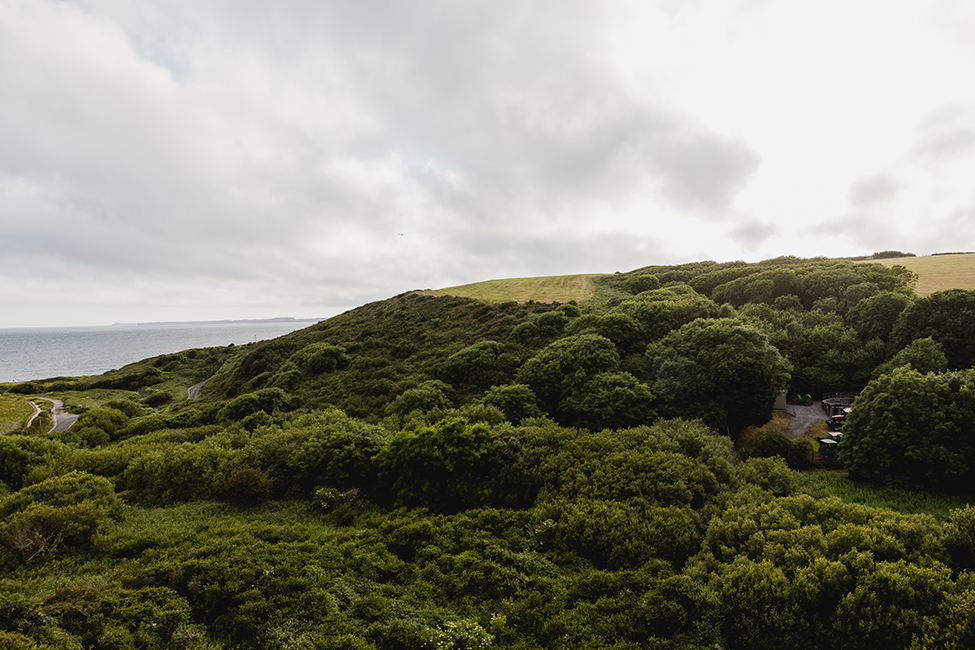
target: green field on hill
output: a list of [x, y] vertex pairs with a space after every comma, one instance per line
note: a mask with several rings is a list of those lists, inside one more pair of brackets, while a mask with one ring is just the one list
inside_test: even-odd
[[870, 260], [869, 262], [879, 263], [885, 266], [901, 265], [918, 274], [919, 278], [915, 290], [918, 295], [926, 296], [936, 292], [951, 289], [975, 290], [975, 253], [966, 253], [962, 254], [947, 254], [918, 257], [910, 257]]
[[[594, 279], [607, 274], [578, 274], [572, 275], [500, 279], [419, 292], [424, 294], [440, 296], [449, 295], [496, 302], [513, 300], [522, 303], [532, 300], [536, 302], [583, 302], [595, 298], [599, 290]], [[869, 260], [864, 263], [880, 263], [887, 267], [901, 265], [918, 274], [919, 278], [915, 289], [918, 295], [923, 296], [948, 289], [957, 289], [975, 290], [975, 253], [965, 253]]]
[[580, 274], [574, 275], [504, 279], [492, 280], [435, 290], [420, 292], [431, 295], [449, 295], [491, 301], [508, 301], [527, 302], [531, 300], [538, 302], [559, 302], [566, 303], [573, 300], [580, 302], [587, 301], [595, 297], [596, 289], [593, 279], [603, 274]]

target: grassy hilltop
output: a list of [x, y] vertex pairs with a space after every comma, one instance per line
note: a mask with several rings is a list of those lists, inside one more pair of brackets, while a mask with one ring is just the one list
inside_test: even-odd
[[960, 253], [958, 254], [946, 254], [917, 257], [905, 257], [881, 259], [876, 261], [886, 266], [901, 265], [918, 274], [918, 280], [915, 289], [918, 295], [925, 296], [940, 291], [955, 289], [975, 290], [975, 253]]
[[[490, 280], [476, 283], [422, 292], [432, 295], [453, 295], [491, 301], [505, 301], [568, 302], [573, 300], [582, 302], [594, 299], [600, 286], [594, 279], [606, 274], [583, 274], [575, 275]], [[901, 265], [918, 275], [915, 291], [918, 295], [925, 296], [935, 292], [951, 289], [975, 290], [975, 253], [960, 253], [905, 257], [879, 258], [861, 263], [878, 263], [888, 267]]]
[[[923, 297], [912, 287], [962, 282], [913, 258], [878, 262], [783, 257], [754, 264], [705, 262], [646, 267], [625, 273], [497, 280], [430, 292], [412, 292], [371, 303], [275, 340], [156, 356], [94, 378], [58, 377], [2, 387], [0, 417], [0, 646], [18, 649], [283, 649], [434, 650], [453, 648], [567, 649], [975, 648], [975, 451], [975, 331], [975, 292], [957, 288]], [[790, 415], [772, 408], [782, 390], [818, 396], [836, 390], [861, 391], [837, 458], [819, 457], [807, 438], [786, 438]], [[62, 400], [81, 417], [68, 431], [50, 435], [51, 415], [29, 419], [50, 406], [42, 397]], [[206, 381], [198, 399], [187, 399], [188, 387]]]

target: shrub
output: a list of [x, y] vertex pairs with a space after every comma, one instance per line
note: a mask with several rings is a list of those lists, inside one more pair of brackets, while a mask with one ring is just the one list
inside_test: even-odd
[[470, 425], [464, 418], [452, 418], [416, 432], [403, 431], [395, 435], [375, 459], [381, 478], [390, 488], [393, 499], [398, 506], [422, 506], [439, 511], [455, 511], [483, 504], [490, 494], [488, 484], [492, 448], [489, 427], [483, 424]]
[[343, 368], [348, 364], [345, 348], [327, 343], [320, 342], [306, 346], [292, 356], [292, 361], [307, 375], [318, 375], [333, 372], [338, 369]]
[[779, 431], [772, 430], [758, 432], [743, 444], [743, 454], [745, 458], [768, 458], [778, 456], [785, 460], [791, 469], [798, 470], [805, 469], [809, 464], [810, 449], [807, 443], [803, 441], [792, 441]]
[[450, 386], [439, 380], [427, 380], [415, 388], [409, 389], [400, 395], [385, 408], [385, 414], [405, 416], [414, 411], [426, 412], [437, 408], [448, 409], [453, 405], [448, 393], [452, 392]]
[[262, 410], [268, 413], [272, 413], [277, 410], [287, 409], [292, 401], [290, 397], [282, 388], [273, 387], [262, 389], [256, 392], [242, 395], [232, 400], [219, 411], [218, 421], [238, 421], [251, 414]]
[[538, 407], [535, 394], [527, 384], [507, 384], [499, 386], [493, 386], [487, 391], [482, 399], [484, 404], [498, 408], [511, 423], [517, 424], [528, 418], [536, 418], [542, 415], [541, 411]]
[[89, 547], [96, 533], [103, 532], [111, 524], [110, 515], [119, 511], [112, 484], [106, 479], [79, 472], [73, 472], [69, 475], [52, 477], [0, 500], [0, 539], [6, 548], [22, 562], [28, 562], [54, 553], [64, 547]]
[[738, 468], [738, 480], [756, 485], [770, 492], [776, 496], [787, 496], [795, 493], [798, 488], [798, 478], [781, 457], [771, 458], [751, 458], [743, 462]]
[[626, 290], [633, 294], [638, 294], [647, 291], [655, 290], [660, 288], [660, 280], [656, 275], [648, 274], [642, 274], [630, 277], [626, 282]]

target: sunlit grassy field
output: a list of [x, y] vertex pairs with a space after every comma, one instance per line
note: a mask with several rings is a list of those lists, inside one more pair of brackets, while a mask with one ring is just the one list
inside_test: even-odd
[[596, 289], [592, 279], [600, 274], [573, 275], [491, 280], [482, 282], [422, 292], [432, 295], [450, 295], [490, 301], [510, 301], [525, 302], [532, 300], [539, 302], [560, 302], [564, 303], [574, 300], [578, 302], [588, 301], [594, 297]]
[[957, 288], [958, 289], [975, 290], [975, 252], [974, 253], [956, 254], [869, 260], [873, 262], [878, 262], [888, 267], [895, 265], [901, 265], [918, 274], [919, 278], [915, 290], [922, 297], [938, 291]]

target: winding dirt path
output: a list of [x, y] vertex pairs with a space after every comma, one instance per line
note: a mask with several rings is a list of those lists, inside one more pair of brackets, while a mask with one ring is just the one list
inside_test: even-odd
[[36, 418], [41, 414], [41, 410], [34, 401], [30, 400], [29, 403], [33, 409], [33, 413], [28, 420], [25, 428], [28, 429]]

